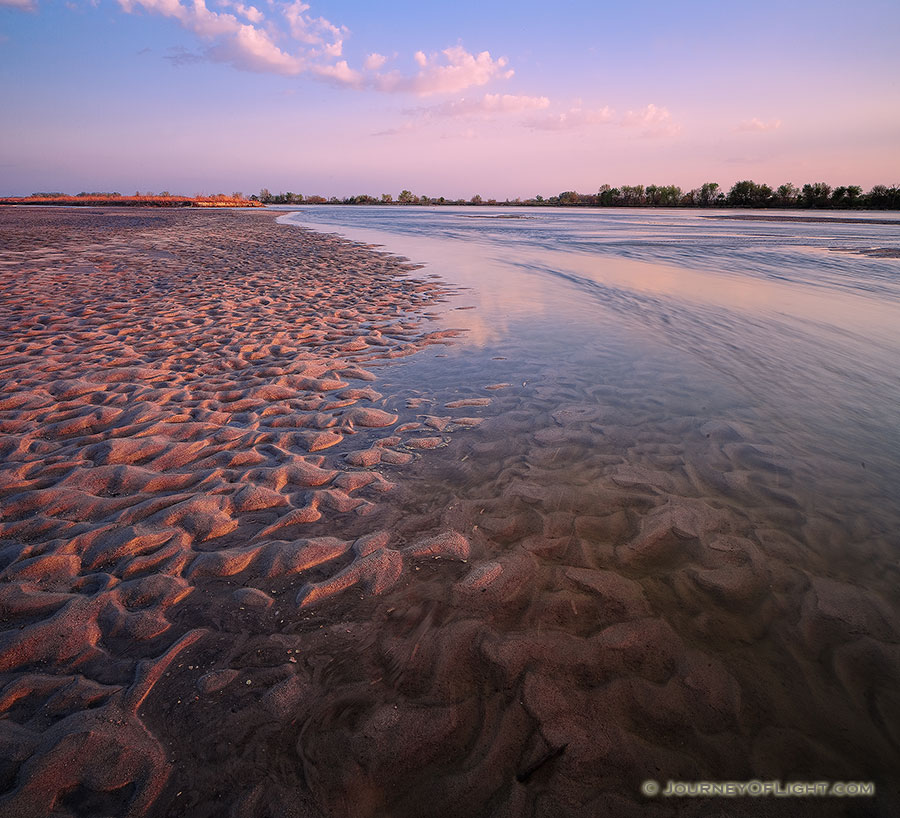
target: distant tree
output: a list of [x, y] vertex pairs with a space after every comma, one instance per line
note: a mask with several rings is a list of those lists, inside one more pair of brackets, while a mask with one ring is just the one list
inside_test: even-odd
[[483, 201], [481, 196], [478, 194], [474, 194], [469, 202], [473, 205], [481, 205]]
[[258, 200], [264, 203], [271, 203], [272, 199], [272, 195], [267, 188], [262, 188], [259, 193]]
[[428, 205], [432, 202], [431, 201], [428, 196], [424, 195], [421, 195], [419, 199], [419, 204], [424, 205]]
[[410, 204], [415, 203], [416, 198], [412, 192], [404, 188], [400, 193], [398, 197], [398, 202], [401, 204]]
[[868, 206], [877, 209], [896, 209], [900, 208], [900, 187], [896, 186], [890, 187], [883, 185], [876, 185], [871, 189], [867, 195], [867, 200]]
[[577, 204], [579, 200], [579, 194], [575, 191], [564, 191], [558, 195], [557, 200], [560, 205], [569, 206]]
[[641, 205], [645, 203], [645, 191], [643, 185], [629, 186], [623, 184], [621, 191], [622, 205], [631, 206]]
[[666, 206], [676, 206], [681, 202], [683, 191], [678, 185], [667, 185], [660, 188], [660, 203]]
[[735, 183], [728, 195], [728, 205], [740, 207], [764, 207], [771, 203], [772, 190], [767, 184], [758, 184], [749, 179]]
[[783, 207], [791, 207], [796, 205], [798, 198], [800, 192], [798, 188], [791, 183], [787, 182], [779, 186], [775, 193], [775, 197], [778, 204]]
[[861, 186], [851, 185], [847, 187], [847, 197], [848, 207], [855, 207], [859, 201], [862, 194], [862, 190]]
[[384, 204], [388, 204], [393, 202], [392, 194], [388, 193], [382, 193], [381, 196], [381, 202]]
[[608, 184], [602, 184], [598, 190], [597, 197], [597, 204], [601, 206], [610, 206], [614, 205], [619, 193], [618, 189], [613, 188]]
[[805, 184], [802, 189], [800, 196], [800, 202], [802, 206], [810, 208], [822, 208], [828, 206], [831, 191], [831, 187], [823, 182], [819, 182], [811, 184]]
[[703, 207], [709, 207], [715, 200], [719, 191], [719, 184], [715, 182], [707, 182], [702, 184], [699, 191], [699, 205]]
[[839, 208], [847, 206], [847, 186], [838, 186], [832, 191], [829, 203], [831, 207]]

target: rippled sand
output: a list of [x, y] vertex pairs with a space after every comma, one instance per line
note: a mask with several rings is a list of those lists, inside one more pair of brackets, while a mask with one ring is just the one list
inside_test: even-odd
[[[275, 224], [269, 213], [101, 214], [3, 211], [0, 421], [0, 604], [6, 625], [0, 639], [0, 815], [397, 816], [895, 814], [900, 761], [900, 621], [896, 596], [896, 532], [862, 506], [838, 514], [809, 489], [821, 477], [726, 412], [698, 418], [685, 385], [672, 375], [666, 407], [645, 386], [665, 377], [654, 363], [594, 378], [563, 360], [535, 379], [524, 362], [502, 361], [414, 384], [395, 376], [394, 358], [428, 355], [427, 346], [452, 342], [453, 331], [428, 325], [451, 290], [406, 262], [338, 239]], [[879, 796], [855, 802], [647, 800], [640, 781], [708, 779], [876, 780]]]

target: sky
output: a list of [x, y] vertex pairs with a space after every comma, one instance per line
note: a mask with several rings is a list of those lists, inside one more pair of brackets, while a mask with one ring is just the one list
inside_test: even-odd
[[0, 0], [0, 195], [26, 195], [36, 191], [92, 191], [200, 193], [278, 191], [342, 196], [411, 190], [419, 196], [506, 198], [596, 191], [601, 184], [676, 184], [687, 190], [713, 180], [726, 189], [737, 180], [871, 186], [900, 183], [900, 7], [898, 0], [615, 0], [455, 0], [451, 3], [399, 0]]

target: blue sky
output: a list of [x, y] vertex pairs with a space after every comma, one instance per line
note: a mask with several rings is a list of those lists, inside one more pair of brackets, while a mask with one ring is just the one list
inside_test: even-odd
[[43, 190], [168, 190], [187, 193], [269, 189], [341, 195], [412, 190], [430, 195], [511, 197], [595, 190], [601, 183], [673, 183], [689, 189], [711, 179], [727, 187], [738, 179], [863, 185], [900, 183], [900, 3], [874, 0], [847, 2], [556, 2], [305, 2], [214, 0], [0, 0], [0, 97], [5, 123], [0, 132], [0, 193], [7, 195]]

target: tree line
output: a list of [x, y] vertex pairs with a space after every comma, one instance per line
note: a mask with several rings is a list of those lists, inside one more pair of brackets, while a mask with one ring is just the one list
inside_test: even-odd
[[498, 200], [491, 198], [484, 199], [477, 194], [468, 199], [437, 198], [415, 194], [404, 188], [395, 199], [392, 193], [384, 193], [377, 197], [365, 194], [342, 198], [289, 192], [274, 194], [265, 188], [249, 199], [265, 204], [420, 205], [438, 206], [447, 205], [561, 206], [600, 207], [729, 207], [825, 209], [866, 209], [893, 210], [900, 209], [900, 185], [875, 185], [867, 193], [858, 185], [833, 187], [823, 182], [809, 183], [799, 187], [789, 182], [775, 188], [749, 180], [736, 182], [726, 193], [716, 182], [709, 182], [687, 191], [676, 185], [641, 185], [613, 187], [604, 183], [596, 193], [587, 194], [569, 190], [546, 198], [540, 195], [526, 199]]

